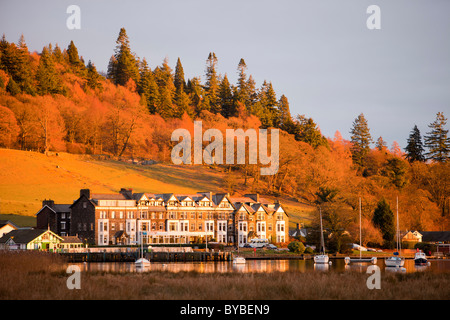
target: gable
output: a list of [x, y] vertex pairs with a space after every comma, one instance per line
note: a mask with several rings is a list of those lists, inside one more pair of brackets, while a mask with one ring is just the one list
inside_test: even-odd
[[51, 212], [56, 213], [56, 211], [51, 208], [47, 205], [45, 205], [34, 215], [36, 216], [40, 214], [42, 212], [46, 210], [50, 210]]

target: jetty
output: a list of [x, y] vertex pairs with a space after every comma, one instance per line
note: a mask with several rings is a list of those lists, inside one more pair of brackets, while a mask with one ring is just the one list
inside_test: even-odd
[[[182, 252], [155, 252], [145, 252], [143, 257], [152, 262], [196, 262], [219, 261], [232, 261], [233, 257], [233, 252], [208, 252], [204, 251]], [[75, 263], [80, 262], [135, 262], [139, 257], [139, 253], [137, 250], [132, 252], [84, 252], [60, 253], [67, 261]]]

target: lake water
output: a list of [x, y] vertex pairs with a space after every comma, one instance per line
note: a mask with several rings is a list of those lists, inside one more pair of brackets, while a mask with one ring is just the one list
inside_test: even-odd
[[[324, 271], [331, 272], [336, 271], [340, 272], [349, 271], [355, 271], [366, 272], [367, 267], [372, 264], [366, 263], [353, 263], [346, 266], [343, 259], [330, 259], [333, 265], [315, 265], [313, 260], [251, 260], [247, 259], [246, 263], [241, 265], [236, 265], [231, 262], [170, 262], [168, 263], [154, 262], [147, 268], [143, 272], [160, 271], [178, 272], [187, 271], [194, 271], [202, 273], [244, 272], [303, 272], [317, 272]], [[126, 272], [134, 272], [138, 271], [133, 263], [104, 262], [106, 263], [80, 263], [75, 265], [79, 265], [82, 271]], [[413, 259], [406, 259], [404, 267], [406, 272], [418, 272], [422, 271], [443, 272], [450, 273], [450, 260], [429, 260], [432, 266], [415, 266]], [[397, 272], [395, 268], [385, 268], [384, 259], [378, 259], [377, 264], [381, 270], [386, 272], [390, 271]]]

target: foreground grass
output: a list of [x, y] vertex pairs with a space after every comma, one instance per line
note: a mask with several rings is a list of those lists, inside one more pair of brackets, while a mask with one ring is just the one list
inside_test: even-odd
[[284, 300], [317, 299], [440, 299], [448, 300], [450, 297], [450, 275], [443, 273], [420, 272], [409, 274], [381, 274], [381, 290], [369, 290], [366, 285], [368, 275], [361, 273], [314, 272], [310, 273], [285, 272], [265, 273], [236, 273], [206, 274], [195, 272], [182, 272], [176, 273], [164, 272], [130, 273], [82, 272], [81, 277], [81, 290], [67, 290], [66, 282], [69, 275], [65, 271], [66, 263], [57, 255], [34, 252], [18, 253], [0, 253], [0, 299], [103, 299], [200, 300]]

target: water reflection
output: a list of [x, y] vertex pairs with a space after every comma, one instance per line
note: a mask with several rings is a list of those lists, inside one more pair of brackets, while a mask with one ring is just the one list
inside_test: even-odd
[[[351, 272], [366, 272], [368, 266], [373, 265], [370, 263], [353, 263], [346, 265], [343, 259], [333, 259], [332, 265], [324, 264], [315, 264], [313, 260], [247, 260], [245, 264], [234, 264], [231, 262], [193, 262], [181, 263], [183, 262], [169, 263], [154, 262], [148, 267], [142, 270], [137, 270], [134, 263], [88, 263], [78, 264], [83, 271], [116, 272], [148, 272], [157, 271], [180, 272], [189, 272], [193, 271], [201, 273], [248, 272], [264, 273], [289, 271], [294, 272], [309, 272], [320, 271], [331, 272], [335, 271], [342, 272], [346, 271]], [[425, 271], [442, 272], [450, 272], [450, 260], [436, 260], [431, 262], [431, 266], [415, 266], [413, 260], [406, 260], [403, 269], [399, 268], [385, 267], [384, 260], [380, 258], [377, 263], [381, 270], [387, 272], [421, 272]]]

